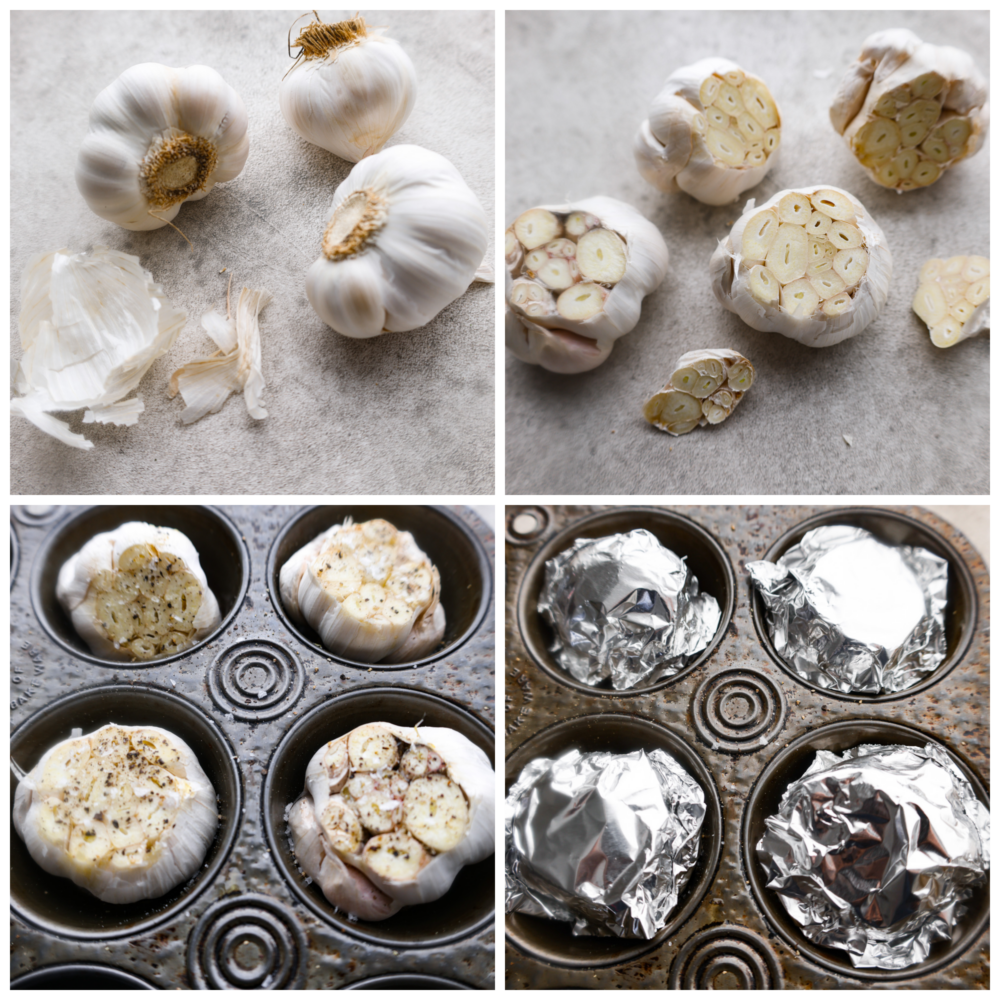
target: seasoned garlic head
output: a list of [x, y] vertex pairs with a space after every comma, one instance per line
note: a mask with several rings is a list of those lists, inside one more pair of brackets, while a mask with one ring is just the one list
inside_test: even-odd
[[153, 726], [131, 727], [110, 724], [86, 736], [65, 740], [48, 751], [16, 789], [13, 822], [35, 862], [49, 873], [65, 877], [107, 903], [127, 903], [161, 896], [187, 880], [201, 867], [218, 825], [216, 793], [189, 746], [179, 737]]
[[872, 34], [864, 43], [862, 51], [841, 82], [830, 110], [830, 119], [868, 175], [880, 185], [902, 192], [931, 185], [950, 167], [978, 151], [984, 141], [988, 125], [987, 83], [968, 54], [958, 49], [925, 43], [907, 29], [893, 29]]
[[430, 653], [444, 637], [445, 613], [440, 604], [440, 573], [420, 549], [409, 532], [401, 532], [382, 518], [354, 525], [351, 521], [332, 527], [295, 553], [280, 569], [280, 587], [284, 608], [298, 624], [307, 623], [318, 633], [325, 648], [338, 655], [367, 662], [408, 662]]
[[467, 738], [449, 728], [408, 728], [371, 722], [318, 749], [307, 767], [304, 795], [290, 808], [289, 821], [295, 855], [303, 871], [317, 882], [329, 902], [364, 920], [383, 920], [405, 905], [434, 901], [447, 892], [462, 866], [486, 859], [494, 850], [494, 773], [486, 755]]
[[989, 328], [989, 295], [990, 263], [987, 257], [971, 255], [951, 257], [947, 260], [931, 259], [924, 264], [919, 275], [920, 282], [911, 307], [928, 326], [932, 343], [941, 348], [950, 347]]
[[77, 632], [98, 656], [118, 660], [151, 660], [181, 652], [211, 633], [220, 623], [219, 605], [208, 585], [193, 544], [179, 530], [130, 521], [115, 530], [95, 536], [60, 569], [55, 596], [70, 617]]
[[813, 347], [829, 346], [862, 332], [878, 315], [887, 300], [893, 262], [881, 230], [858, 200], [842, 189], [816, 186], [779, 192], [757, 209], [752, 199], [726, 239], [720, 242], [709, 264], [713, 290], [719, 302], [756, 330], [779, 333]]
[[684, 191], [705, 204], [725, 205], [765, 178], [780, 143], [781, 115], [765, 82], [728, 60], [710, 57], [673, 73], [652, 103], [648, 119], [642, 123], [632, 146], [639, 172], [650, 184], [665, 192]]
[[662, 282], [668, 266], [668, 249], [657, 228], [629, 205], [601, 196], [569, 205], [536, 207], [521, 214], [505, 234], [507, 320], [506, 345], [518, 358], [559, 373], [585, 372], [604, 362], [617, 338], [630, 331], [638, 321], [642, 299]]

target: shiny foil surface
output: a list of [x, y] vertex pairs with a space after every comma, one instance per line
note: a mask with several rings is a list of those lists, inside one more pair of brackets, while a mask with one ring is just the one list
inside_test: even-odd
[[610, 678], [613, 690], [627, 690], [642, 682], [650, 683], [679, 672], [691, 657], [709, 645], [722, 617], [716, 598], [699, 592], [699, 584], [682, 559], [663, 546], [653, 534], [642, 528], [630, 532], [593, 539], [577, 539], [571, 547], [547, 562], [545, 580], [537, 607], [556, 633], [551, 650], [560, 666], [577, 681], [596, 686]]
[[951, 938], [974, 886], [985, 882], [989, 865], [990, 811], [976, 797], [971, 786], [944, 749], [930, 743], [924, 747], [864, 745], [839, 754], [820, 750], [802, 778], [790, 785], [783, 795], [778, 814], [765, 819], [767, 831], [755, 847], [768, 875], [768, 888], [777, 892], [784, 907], [809, 939], [824, 947], [846, 950], [854, 966], [898, 970], [925, 961], [934, 942]]
[[943, 613], [947, 602], [948, 568], [947, 561], [920, 547], [887, 545], [862, 528], [833, 524], [810, 531], [774, 563], [767, 561], [748, 562], [746, 568], [766, 607], [768, 630], [777, 652], [798, 675], [817, 686], [846, 693], [880, 694], [906, 690], [934, 671], [947, 655]]
[[699, 833], [707, 811], [702, 787], [665, 751], [621, 753], [569, 751], [555, 759], [539, 758], [526, 765], [506, 798], [506, 909], [573, 923], [573, 935], [614, 935], [625, 938], [651, 938], [665, 926], [697, 859]]

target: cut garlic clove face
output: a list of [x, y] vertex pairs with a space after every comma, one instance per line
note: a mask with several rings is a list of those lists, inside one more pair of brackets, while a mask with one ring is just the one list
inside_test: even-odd
[[674, 72], [650, 106], [648, 119], [642, 123], [632, 146], [639, 171], [650, 184], [665, 192], [684, 191], [705, 204], [720, 205], [728, 203], [765, 178], [780, 142], [780, 115], [773, 97], [763, 81], [725, 59], [709, 58]]
[[887, 300], [893, 262], [883, 235], [862, 204], [845, 190], [822, 186], [779, 192], [759, 207], [750, 202], [726, 239], [720, 242], [709, 264], [713, 290], [720, 303], [756, 330], [780, 333], [810, 346], [828, 346], [861, 332], [876, 318]]
[[952, 47], [931, 45], [904, 28], [875, 33], [866, 40], [859, 57], [843, 79], [830, 110], [831, 121], [869, 176], [881, 185], [902, 192], [931, 185], [949, 168], [981, 148], [988, 126], [987, 84], [968, 54]]
[[932, 344], [942, 348], [950, 347], [989, 328], [989, 260], [981, 256], [956, 256], [947, 260], [931, 259], [924, 264], [919, 275], [920, 284], [913, 299], [912, 308], [928, 327]]

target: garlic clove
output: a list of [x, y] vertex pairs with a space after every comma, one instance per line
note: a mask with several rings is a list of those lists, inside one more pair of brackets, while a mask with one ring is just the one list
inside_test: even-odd
[[327, 261], [321, 258], [312, 265], [307, 273], [306, 284], [307, 297], [320, 319], [334, 330], [349, 337], [361, 339], [377, 336], [385, 332], [387, 319], [384, 303], [384, 280], [373, 257], [360, 257], [339, 262], [336, 271], [330, 268]]

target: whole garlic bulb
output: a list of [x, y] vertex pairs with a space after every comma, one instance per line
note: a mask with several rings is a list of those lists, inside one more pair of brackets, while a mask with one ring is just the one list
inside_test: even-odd
[[827, 347], [859, 334], [875, 320], [887, 301], [892, 272], [892, 257], [882, 232], [861, 203], [842, 189], [819, 185], [779, 192], [757, 209], [752, 198], [724, 241], [720, 242], [709, 263], [713, 291], [721, 304], [756, 330], [778, 333], [812, 347]]
[[412, 62], [396, 41], [370, 29], [362, 16], [334, 24], [314, 22], [302, 31], [295, 44], [301, 48], [299, 59], [279, 85], [279, 102], [286, 122], [307, 141], [353, 163], [376, 152], [402, 127], [411, 112], [416, 98], [416, 74]]
[[684, 191], [707, 205], [722, 205], [734, 201], [742, 192], [761, 182], [771, 167], [780, 142], [781, 113], [764, 82], [727, 59], [708, 58], [674, 72], [651, 104], [648, 119], [642, 123], [633, 143], [633, 151], [639, 171], [650, 184], [665, 192]]
[[489, 221], [479, 201], [452, 164], [441, 155], [414, 145], [399, 145], [361, 160], [336, 190], [319, 257], [307, 273], [306, 290], [310, 303], [323, 321], [339, 333], [359, 339], [422, 327], [465, 291], [474, 280], [492, 280], [490, 269], [482, 264], [488, 243]]
[[97, 96], [90, 110], [90, 129], [81, 146], [76, 171], [76, 185], [92, 210], [99, 216], [131, 230], [152, 230], [165, 226], [175, 218], [183, 202], [203, 199], [216, 183], [232, 180], [243, 170], [249, 151], [246, 108], [238, 94], [211, 67], [196, 65], [176, 70], [153, 62], [132, 66]]
[[595, 197], [570, 204], [536, 207], [521, 214], [505, 233], [506, 281], [506, 347], [520, 359], [558, 373], [578, 373], [594, 369], [608, 357], [615, 341], [638, 323], [642, 299], [660, 285], [666, 275], [669, 255], [665, 241], [656, 227], [631, 206], [611, 198]]
[[873, 34], [865, 41], [860, 55], [841, 82], [830, 109], [831, 122], [872, 180], [899, 193], [934, 183], [947, 168], [978, 151], [988, 130], [987, 83], [968, 54], [956, 48], [927, 44], [907, 29], [892, 29]]

